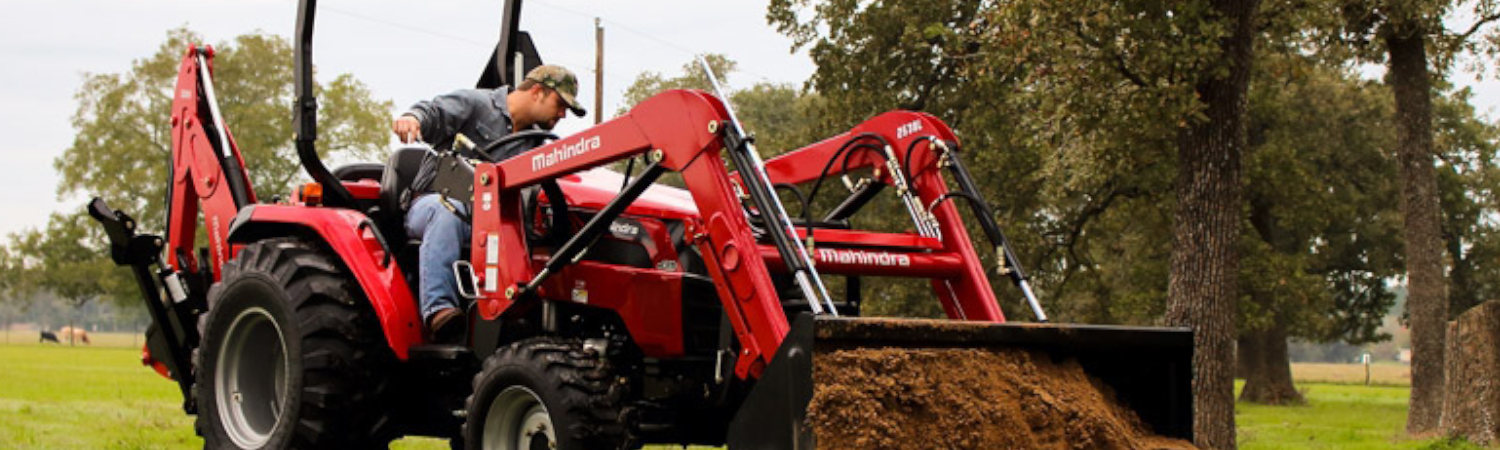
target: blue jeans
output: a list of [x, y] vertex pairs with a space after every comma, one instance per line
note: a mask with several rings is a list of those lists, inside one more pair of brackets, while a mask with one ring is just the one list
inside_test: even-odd
[[[457, 283], [453, 273], [452, 264], [460, 259], [462, 245], [471, 235], [470, 225], [448, 210], [439, 200], [439, 195], [425, 194], [413, 201], [405, 220], [406, 233], [411, 237], [420, 237], [422, 241], [419, 252], [419, 304], [424, 323], [434, 314], [443, 309], [460, 307], [457, 298]], [[459, 211], [466, 213], [465, 205], [450, 199], [449, 203]]]

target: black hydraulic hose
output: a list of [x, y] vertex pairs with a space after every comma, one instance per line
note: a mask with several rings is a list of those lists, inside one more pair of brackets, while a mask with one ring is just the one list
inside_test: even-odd
[[810, 207], [809, 198], [800, 191], [795, 185], [788, 183], [777, 183], [772, 186], [777, 189], [783, 189], [792, 192], [797, 199], [798, 199], [801, 206], [801, 211], [805, 213], [809, 210]]
[[914, 178], [915, 174], [911, 168], [910, 162], [912, 153], [917, 143], [926, 141], [929, 142], [929, 150], [936, 141], [934, 137], [928, 136], [924, 136], [920, 138], [915, 139], [909, 144], [903, 156], [902, 168], [905, 172], [911, 174]]
[[[847, 175], [848, 170], [848, 163], [857, 151], [872, 151], [882, 158], [886, 158], [881, 149], [869, 144], [859, 144], [848, 148], [850, 152], [842, 158], [841, 169], [841, 174]], [[829, 167], [825, 168], [814, 185], [808, 197], [810, 198], [815, 195], [820, 186], [823, 179], [826, 178]], [[812, 215], [810, 209], [806, 209], [804, 218], [810, 225]], [[837, 154], [833, 159], [837, 159]]]
[[627, 164], [622, 182], [621, 191], [623, 191], [629, 184], [631, 175], [633, 171], [636, 159], [635, 157], [631, 157], [627, 159]]
[[[869, 147], [868, 144], [854, 145], [860, 141], [867, 139], [874, 139], [885, 145], [889, 145], [887, 141], [879, 135], [874, 133], [866, 132], [855, 136], [846, 141], [828, 160], [810, 191], [808, 195], [809, 202], [815, 198], [817, 192], [832, 166], [844, 152], [852, 148], [861, 147], [867, 147], [878, 151], [878, 148]], [[811, 225], [811, 210], [808, 208], [804, 210], [804, 218], [809, 238], [812, 234]], [[847, 156], [844, 161], [847, 162]]]
[[929, 208], [934, 209], [944, 198], [959, 197], [968, 199], [981, 228], [993, 245], [999, 247], [1002, 252], [1013, 281], [1017, 283], [1026, 280], [1026, 276], [1006, 237], [994, 220], [993, 212], [982, 198], [978, 197], [977, 190], [970, 175], [961, 163], [956, 163], [954, 167], [955, 177], [960, 185], [961, 191], [954, 191], [944, 194], [935, 200]]
[[[868, 144], [860, 144], [850, 148], [850, 150], [859, 151], [873, 151], [883, 159], [887, 159], [881, 148]], [[855, 153], [851, 151], [843, 160], [841, 164], [841, 174], [847, 174], [849, 162]]]

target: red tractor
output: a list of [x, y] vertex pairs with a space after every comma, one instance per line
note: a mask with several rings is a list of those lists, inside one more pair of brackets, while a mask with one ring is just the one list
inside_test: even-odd
[[[968, 204], [1006, 275], [1017, 284], [1040, 323], [1046, 320], [1015, 257], [961, 160], [959, 140], [944, 122], [920, 112], [887, 112], [828, 139], [762, 162], [725, 102], [703, 91], [665, 91], [609, 121], [503, 161], [464, 158], [449, 149], [401, 147], [383, 164], [355, 164], [329, 171], [316, 154], [316, 105], [310, 77], [314, 0], [301, 0], [296, 39], [296, 150], [312, 181], [278, 203], [259, 202], [234, 139], [214, 100], [211, 48], [190, 46], [182, 62], [172, 108], [173, 150], [166, 237], [137, 234], [138, 222], [95, 199], [89, 210], [106, 228], [115, 262], [132, 268], [153, 317], [145, 360], [180, 385], [185, 413], [197, 414], [197, 430], [210, 448], [379, 448], [402, 435], [438, 436], [475, 448], [611, 448], [653, 442], [724, 444], [740, 447], [810, 448], [817, 439], [803, 423], [813, 388], [811, 357], [832, 347], [1026, 347], [1077, 360], [1159, 434], [1191, 438], [1191, 333], [1185, 330], [1042, 324], [1007, 325], [955, 202]], [[415, 296], [416, 240], [403, 232], [400, 196], [428, 151], [446, 158], [434, 189], [469, 205], [473, 232], [467, 260], [455, 264], [470, 318], [462, 346], [425, 342]], [[950, 319], [946, 325], [859, 319], [861, 276], [926, 278]], [[541, 62], [528, 35], [517, 31], [520, 1], [506, 1], [500, 42], [478, 86], [503, 87]], [[776, 191], [855, 173], [874, 175], [849, 186], [848, 198], [819, 219], [789, 217]], [[855, 229], [849, 220], [882, 192], [893, 192], [907, 208], [915, 231], [892, 233]], [[600, 167], [632, 156], [644, 160], [644, 171], [632, 178]], [[828, 294], [823, 277], [844, 277], [848, 292], [840, 298]], [[667, 171], [680, 173], [686, 190], [653, 183]], [[209, 246], [194, 250], [200, 211]]]

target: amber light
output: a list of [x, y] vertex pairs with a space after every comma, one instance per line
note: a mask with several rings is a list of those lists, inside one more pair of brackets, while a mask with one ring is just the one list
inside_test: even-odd
[[316, 182], [310, 182], [302, 185], [299, 194], [300, 199], [306, 204], [320, 204], [321, 202], [323, 190], [322, 185]]

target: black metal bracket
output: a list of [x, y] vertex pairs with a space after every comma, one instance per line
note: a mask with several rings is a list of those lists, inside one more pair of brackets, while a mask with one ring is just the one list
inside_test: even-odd
[[180, 282], [176, 276], [177, 272], [169, 269], [161, 260], [160, 255], [164, 247], [163, 241], [158, 235], [136, 235], [137, 222], [127, 214], [111, 209], [102, 198], [95, 197], [88, 206], [88, 213], [102, 225], [110, 241], [110, 256], [117, 265], [130, 267], [140, 289], [148, 310], [164, 339], [168, 351], [165, 362], [172, 371], [171, 375], [178, 383], [183, 399], [183, 410], [191, 415], [198, 411], [192, 392], [191, 350], [198, 340], [195, 326], [184, 326], [183, 320], [168, 309], [170, 305], [160, 296], [163, 289], [171, 293], [172, 289], [168, 282]]

